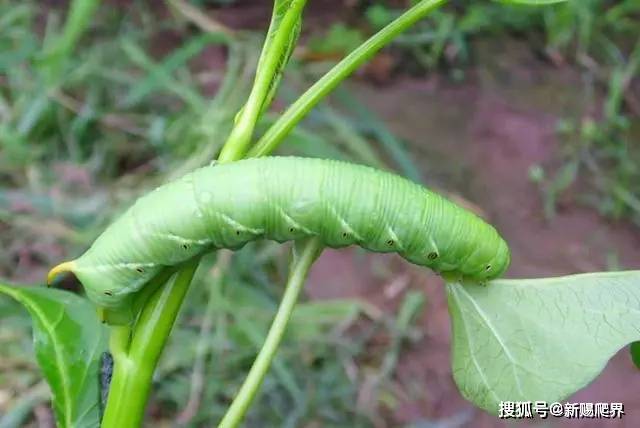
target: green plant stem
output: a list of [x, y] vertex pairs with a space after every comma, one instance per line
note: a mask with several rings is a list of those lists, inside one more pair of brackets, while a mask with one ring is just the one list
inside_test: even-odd
[[259, 389], [281, 341], [292, 312], [309, 270], [311, 266], [322, 250], [322, 245], [319, 238], [313, 237], [301, 243], [296, 243], [293, 253], [293, 260], [291, 264], [290, 273], [282, 300], [264, 343], [246, 379], [236, 397], [221, 422], [218, 428], [233, 428], [238, 426]]
[[190, 261], [177, 272], [174, 278], [152, 295], [142, 311], [133, 331], [127, 326], [112, 327], [110, 346], [114, 359], [114, 372], [101, 428], [136, 428], [141, 425], [150, 389], [153, 372], [177, 316], [179, 309], [199, 263], [199, 257]]
[[267, 131], [257, 143], [249, 152], [249, 157], [263, 156], [272, 152], [298, 122], [321, 100], [341, 82], [350, 75], [361, 65], [392, 40], [392, 39], [432, 11], [446, 2], [446, 0], [423, 0], [411, 8], [370, 38], [337, 64], [326, 74], [306, 91], [297, 101], [293, 103], [277, 121]]
[[306, 0], [293, 0], [283, 18], [271, 44], [265, 42], [265, 48], [270, 50], [264, 54], [265, 61], [264, 66], [260, 66], [247, 102], [241, 111], [237, 122], [233, 129], [218, 158], [219, 163], [237, 160], [243, 157], [252, 138], [256, 123], [262, 110], [264, 101], [268, 94], [282, 57], [287, 49], [290, 35], [298, 22]]

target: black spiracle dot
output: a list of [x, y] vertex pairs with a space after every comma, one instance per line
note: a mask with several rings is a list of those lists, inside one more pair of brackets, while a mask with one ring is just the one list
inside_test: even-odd
[[485, 269], [486, 271], [490, 271], [492, 268], [491, 264], [487, 264], [489, 265], [486, 265]]
[[393, 246], [394, 245], [394, 241], [392, 240], [388, 240], [387, 243], [389, 246]]
[[295, 231], [295, 228], [291, 227], [290, 229], [289, 227], [289, 232], [292, 233], [296, 232]]
[[238, 237], [241, 233], [240, 230], [236, 230], [236, 234]]
[[104, 291], [104, 294], [107, 296], [113, 296], [113, 292], [109, 290], [105, 290], [107, 291]]
[[186, 244], [182, 244], [182, 248], [186, 250], [189, 248], [189, 245], [185, 243]]
[[138, 267], [137, 266], [136, 271], [140, 273], [144, 273], [144, 269], [142, 267]]
[[347, 238], [349, 237], [349, 233], [345, 232], [343, 232], [342, 235], [343, 238]]
[[432, 252], [428, 254], [427, 257], [430, 260], [434, 260], [438, 258], [438, 253], [434, 252]]

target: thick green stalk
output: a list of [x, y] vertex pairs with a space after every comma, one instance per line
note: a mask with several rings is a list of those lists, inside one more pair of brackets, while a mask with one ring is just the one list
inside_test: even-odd
[[295, 246], [289, 276], [283, 297], [266, 339], [244, 383], [220, 424], [218, 428], [236, 428], [242, 420], [259, 389], [282, 339], [299, 294], [311, 266], [322, 250], [322, 245], [319, 238], [315, 237]]
[[350, 75], [361, 65], [399, 34], [432, 11], [446, 2], [446, 0], [423, 0], [411, 8], [370, 38], [337, 64], [326, 74], [312, 86], [295, 102], [285, 112], [268, 130], [249, 152], [249, 157], [264, 156], [272, 152], [298, 122], [321, 100], [341, 82]]
[[102, 428], [137, 428], [141, 425], [150, 389], [153, 372], [176, 318], [179, 309], [199, 263], [199, 259], [194, 259], [178, 271], [175, 277], [154, 293], [142, 311], [133, 331], [127, 326], [112, 327], [110, 348], [114, 359], [114, 371], [106, 408], [102, 423]]
[[219, 156], [218, 161], [223, 162], [233, 161], [243, 158], [253, 136], [255, 126], [263, 107], [264, 100], [268, 96], [274, 77], [278, 72], [280, 62], [288, 46], [290, 36], [300, 19], [300, 15], [307, 0], [292, 0], [291, 4], [281, 21], [279, 29], [271, 43], [265, 42], [265, 47], [270, 50], [264, 55], [265, 59], [264, 66], [261, 66], [256, 75], [255, 81], [247, 102], [241, 111], [237, 122], [232, 131]]

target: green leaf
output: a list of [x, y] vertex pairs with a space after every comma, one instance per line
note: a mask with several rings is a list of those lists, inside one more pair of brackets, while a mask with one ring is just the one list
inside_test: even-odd
[[87, 300], [69, 292], [41, 287], [11, 287], [0, 283], [0, 292], [13, 298], [22, 304], [29, 312], [33, 320], [34, 344], [37, 360], [52, 391], [52, 401], [58, 428], [71, 428], [98, 427], [100, 423], [100, 402], [99, 373], [101, 356], [107, 345], [105, 329], [99, 322], [92, 304]]
[[500, 401], [560, 401], [590, 383], [603, 369], [608, 361], [619, 349], [632, 342], [640, 339], [640, 271], [594, 273], [552, 278], [491, 281], [488, 285], [448, 283], [447, 290], [453, 333], [452, 343], [453, 375], [462, 395], [480, 407], [494, 414], [498, 412]]
[[640, 369], [640, 341], [636, 341], [631, 344], [630, 349], [632, 360], [636, 367]]

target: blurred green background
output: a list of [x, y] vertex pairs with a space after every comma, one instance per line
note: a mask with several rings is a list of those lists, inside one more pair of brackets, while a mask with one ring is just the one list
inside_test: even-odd
[[[637, 267], [640, 256], [640, 1], [575, 0], [547, 8], [518, 7], [489, 2], [453, 1], [398, 38], [308, 116], [279, 149], [280, 154], [338, 158], [390, 169], [434, 188], [484, 216], [503, 232], [513, 249], [513, 264], [508, 276], [542, 276]], [[271, 2], [242, 0], [152, 2], [116, 0], [102, 2], [94, 19], [63, 62], [51, 54], [66, 14], [66, 1], [2, 1], [0, 10], [0, 277], [19, 283], [42, 283], [49, 267], [82, 252], [118, 212], [143, 192], [215, 158], [248, 91], [271, 12]], [[370, 255], [355, 249], [325, 252], [314, 267], [284, 343], [247, 420], [247, 426], [362, 427], [412, 426], [417, 427], [501, 426], [505, 423], [480, 412], [460, 397], [450, 376], [448, 316], [440, 278], [390, 255]], [[156, 375], [148, 426], [210, 426], [221, 417], [244, 378], [264, 338], [287, 275], [288, 245], [257, 241], [234, 255], [209, 256], [199, 271]], [[324, 0], [308, 3], [301, 40], [285, 73], [275, 106], [260, 123], [262, 133], [283, 108], [337, 61], [406, 8], [409, 1]], [[0, 426], [54, 426], [44, 385], [32, 356], [29, 318], [16, 303], [0, 297]], [[640, 389], [627, 379], [636, 374], [627, 354], [620, 353], [593, 385], [573, 397], [572, 401], [622, 401], [628, 413], [621, 426], [640, 426]], [[79, 291], [76, 281], [68, 277], [63, 286]]]

